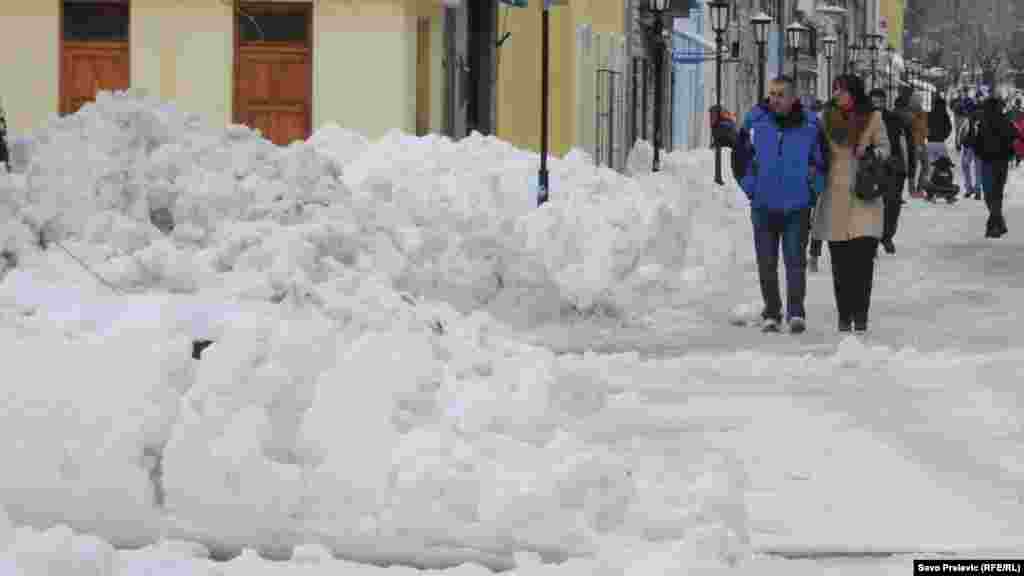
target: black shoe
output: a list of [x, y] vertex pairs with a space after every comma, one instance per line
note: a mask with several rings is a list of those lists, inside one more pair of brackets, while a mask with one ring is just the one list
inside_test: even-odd
[[862, 334], [866, 333], [868, 328], [866, 323], [857, 323], [854, 327], [854, 332], [858, 334]]
[[892, 239], [884, 239], [881, 243], [886, 253], [891, 254], [895, 254], [895, 248]]
[[776, 333], [780, 332], [780, 320], [773, 318], [766, 318], [763, 322], [761, 328], [762, 332], [769, 333]]
[[839, 321], [838, 331], [841, 333], [850, 333], [852, 330], [852, 326], [850, 322]]

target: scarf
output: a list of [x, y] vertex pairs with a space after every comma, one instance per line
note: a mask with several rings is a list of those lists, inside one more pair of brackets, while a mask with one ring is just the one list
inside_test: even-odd
[[858, 143], [867, 127], [869, 116], [855, 111], [844, 111], [834, 104], [829, 104], [824, 114], [824, 126], [826, 133], [832, 141], [844, 146], [853, 146]]

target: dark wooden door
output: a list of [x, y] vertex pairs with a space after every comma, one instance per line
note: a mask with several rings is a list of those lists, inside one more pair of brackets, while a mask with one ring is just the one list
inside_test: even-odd
[[129, 88], [129, 50], [127, 42], [64, 42], [61, 91], [60, 114], [70, 114], [79, 110], [85, 103], [93, 101], [99, 91], [125, 90]]
[[264, 137], [278, 145], [284, 145], [310, 137], [312, 121], [312, 54], [309, 36], [311, 13], [309, 5], [256, 5], [242, 4], [245, 20], [239, 20], [240, 25], [252, 26], [250, 29], [241, 28], [236, 45], [236, 71], [234, 121], [258, 129]]
[[128, 0], [102, 0], [89, 2], [65, 1], [61, 3], [60, 87], [59, 114], [73, 114], [86, 103], [94, 100], [99, 91], [127, 90], [130, 85], [129, 29], [130, 21]]

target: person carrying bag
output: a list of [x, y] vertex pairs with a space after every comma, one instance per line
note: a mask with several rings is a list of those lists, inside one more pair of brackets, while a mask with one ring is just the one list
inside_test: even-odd
[[823, 112], [821, 121], [824, 128], [829, 169], [826, 188], [817, 200], [813, 230], [814, 237], [828, 242], [832, 265], [832, 272], [840, 332], [866, 332], [873, 280], [874, 262], [883, 232], [883, 203], [881, 198], [888, 186], [889, 171], [887, 167], [890, 147], [881, 112], [874, 110], [864, 88], [863, 80], [854, 75], [842, 75], [833, 84], [833, 101]]

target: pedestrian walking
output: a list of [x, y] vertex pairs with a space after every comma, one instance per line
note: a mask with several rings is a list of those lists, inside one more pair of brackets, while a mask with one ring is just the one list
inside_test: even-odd
[[[911, 136], [912, 146], [908, 153], [908, 185], [910, 196], [916, 198], [921, 198], [925, 196], [925, 192], [918, 184], [918, 175], [924, 171], [927, 160], [926, 145], [928, 134], [928, 114], [924, 111], [921, 95], [914, 93], [908, 97], [907, 109], [911, 119]], [[923, 183], [923, 174], [920, 179]]]
[[886, 108], [888, 100], [885, 90], [877, 88], [870, 92], [873, 109], [881, 113], [890, 146], [890, 157], [895, 160], [889, 163], [892, 179], [883, 197], [884, 217], [883, 234], [880, 242], [887, 254], [895, 254], [894, 239], [903, 202], [902, 191], [907, 172], [906, 151], [910, 147], [910, 126], [905, 124], [904, 117]]
[[981, 172], [986, 203], [989, 213], [986, 228], [985, 238], [999, 238], [1008, 232], [1003, 212], [1003, 200], [1016, 131], [1003, 110], [1003, 102], [994, 94], [983, 102], [977, 155], [981, 163]]
[[980, 179], [980, 164], [977, 159], [976, 152], [980, 129], [980, 112], [974, 106], [970, 106], [969, 111], [965, 113], [956, 135], [956, 148], [960, 153], [960, 160], [962, 176], [962, 189], [965, 198], [981, 199], [982, 195]]
[[875, 259], [879, 241], [883, 233], [883, 203], [881, 199], [863, 200], [855, 191], [856, 178], [863, 158], [870, 148], [881, 158], [889, 158], [890, 146], [881, 113], [874, 110], [865, 90], [863, 80], [856, 75], [846, 74], [836, 79], [833, 85], [833, 103], [827, 106], [821, 118], [828, 156], [826, 162], [829, 167], [825, 192], [818, 198], [812, 235], [828, 242], [840, 333], [855, 330], [859, 333], [867, 332]]
[[927, 133], [926, 156], [923, 163], [918, 184], [919, 189], [925, 189], [931, 176], [933, 164], [940, 158], [949, 156], [946, 142], [952, 133], [953, 127], [945, 100], [940, 94], [936, 94], [933, 99], [931, 110], [927, 113]]
[[811, 182], [817, 170], [823, 170], [817, 117], [804, 111], [799, 99], [793, 79], [787, 76], [779, 76], [768, 83], [768, 100], [757, 105], [746, 115], [739, 138], [749, 140], [752, 156], [742, 170], [741, 186], [751, 202], [751, 213], [761, 292], [763, 297], [762, 330], [766, 332], [780, 332], [783, 317], [778, 274], [780, 242], [786, 277], [786, 317], [791, 332], [800, 333], [806, 329], [805, 296], [806, 289], [805, 250], [813, 196]]

